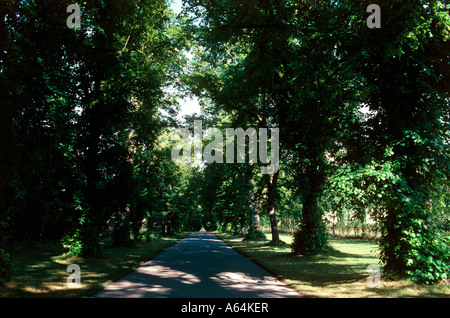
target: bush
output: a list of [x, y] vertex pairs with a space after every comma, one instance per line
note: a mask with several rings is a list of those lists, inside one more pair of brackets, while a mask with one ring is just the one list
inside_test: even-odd
[[80, 232], [81, 231], [77, 230], [72, 234], [68, 234], [63, 237], [61, 241], [61, 243], [63, 247], [67, 252], [65, 253], [68, 255], [77, 255], [75, 256], [81, 255], [83, 247], [80, 236]]
[[224, 226], [222, 226], [222, 232], [232, 235], [233, 235], [235, 231], [233, 227], [230, 223], [229, 223]]
[[256, 241], [267, 240], [266, 236], [264, 232], [259, 230], [252, 230], [245, 236], [244, 240], [247, 241]]
[[0, 286], [4, 286], [3, 285], [11, 280], [13, 269], [13, 265], [9, 254], [4, 251], [4, 250], [0, 248]]
[[147, 231], [146, 235], [145, 237], [147, 242], [154, 242], [152, 241], [157, 240], [161, 239], [162, 236], [161, 233], [154, 233], [150, 231]]
[[320, 226], [314, 231], [306, 231], [303, 229], [299, 229], [294, 235], [292, 244], [291, 248], [294, 253], [304, 255], [312, 255], [317, 253], [323, 250], [327, 246], [328, 242], [328, 235], [325, 226]]
[[417, 283], [434, 284], [446, 279], [450, 276], [450, 237], [435, 220], [428, 209], [422, 208], [418, 204], [412, 208], [402, 210], [395, 215], [391, 215], [385, 221], [383, 225], [384, 233], [380, 241], [381, 249], [381, 259], [384, 264], [385, 271], [395, 275], [408, 276], [413, 281]]

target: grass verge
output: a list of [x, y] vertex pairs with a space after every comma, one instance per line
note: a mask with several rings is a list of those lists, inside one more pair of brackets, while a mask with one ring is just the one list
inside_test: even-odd
[[280, 234], [280, 239], [289, 244], [277, 246], [266, 245], [268, 241], [244, 241], [241, 237], [215, 232], [214, 234], [236, 250], [262, 266], [275, 275], [287, 284], [295, 288], [306, 297], [353, 298], [383, 297], [388, 298], [415, 297], [450, 297], [450, 286], [419, 286], [408, 280], [388, 279], [381, 274], [381, 288], [368, 288], [367, 281], [370, 274], [367, 270], [368, 265], [379, 265], [377, 243], [368, 239], [330, 238], [330, 245], [323, 253], [312, 256], [292, 255], [290, 244], [292, 236], [288, 234]]
[[[42, 245], [33, 250], [17, 252], [11, 255], [15, 266], [15, 272], [12, 282], [0, 289], [0, 297], [20, 298], [41, 297], [59, 298], [72, 297], [89, 297], [101, 290], [107, 285], [126, 275], [144, 263], [175, 244], [190, 233], [181, 233], [176, 235], [164, 237], [148, 242], [136, 242], [130, 247], [117, 247], [105, 246], [102, 251], [102, 258], [84, 258], [76, 256], [68, 257], [64, 255], [60, 245]], [[66, 273], [67, 265], [76, 264], [80, 266], [81, 272], [81, 288], [67, 288], [66, 283], [67, 279], [71, 273]]]

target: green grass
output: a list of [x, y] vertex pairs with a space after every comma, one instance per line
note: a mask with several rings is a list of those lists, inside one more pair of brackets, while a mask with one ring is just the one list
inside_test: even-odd
[[241, 237], [218, 233], [214, 233], [220, 238], [235, 249], [248, 257], [277, 276], [289, 285], [295, 288], [306, 297], [331, 297], [343, 298], [352, 297], [356, 298], [367, 297], [450, 297], [450, 286], [439, 287], [435, 286], [419, 286], [408, 280], [402, 280], [388, 279], [381, 273], [381, 288], [367, 288], [367, 279], [370, 274], [366, 271], [368, 266], [372, 264], [379, 265], [377, 243], [366, 239], [340, 238], [330, 238], [330, 246], [320, 254], [312, 256], [295, 255], [291, 253], [290, 244], [292, 240], [292, 236], [288, 234], [280, 234], [280, 239], [289, 244], [278, 246], [266, 246], [267, 242], [255, 241], [244, 241]]
[[[69, 257], [65, 256], [60, 245], [41, 245], [34, 249], [27, 251], [16, 252], [11, 255], [15, 266], [15, 272], [12, 282], [0, 289], [0, 297], [90, 297], [110, 283], [117, 280], [171, 246], [172, 246], [189, 233], [182, 233], [177, 235], [164, 237], [148, 242], [135, 242], [132, 247], [111, 247], [105, 246], [102, 251], [102, 258], [84, 258], [75, 256]], [[80, 266], [81, 272], [81, 288], [68, 289], [66, 284], [67, 279], [71, 273], [66, 273], [67, 265], [76, 264]]]

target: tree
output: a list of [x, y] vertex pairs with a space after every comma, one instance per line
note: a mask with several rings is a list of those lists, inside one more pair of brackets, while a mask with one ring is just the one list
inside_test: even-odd
[[295, 177], [297, 190], [302, 202], [302, 219], [299, 229], [295, 235], [292, 246], [294, 253], [313, 254], [323, 249], [327, 244], [327, 232], [323, 219], [323, 212], [320, 202], [326, 183], [327, 176], [331, 173], [333, 168], [328, 155], [336, 150], [342, 142], [343, 133], [348, 124], [353, 120], [353, 115], [358, 105], [357, 92], [359, 85], [350, 68], [343, 45], [349, 32], [348, 28], [350, 13], [339, 3], [318, 3], [314, 1], [306, 1], [301, 3], [290, 3], [283, 18], [287, 30], [283, 33], [284, 41], [277, 45], [278, 51], [277, 58], [280, 62], [279, 76], [274, 78], [274, 84], [277, 89], [272, 96], [278, 110], [281, 134], [280, 138], [293, 158], [291, 163], [297, 167], [291, 170]]
[[[275, 115], [276, 111], [271, 103], [270, 95], [272, 91], [271, 79], [274, 74], [278, 76], [276, 60], [274, 53], [265, 49], [276, 46], [273, 42], [276, 38], [276, 29], [272, 28], [270, 20], [269, 8], [264, 7], [258, 15], [257, 2], [251, 2], [243, 4], [232, 1], [220, 4], [215, 1], [190, 1], [188, 10], [194, 14], [200, 21], [200, 26], [197, 33], [196, 40], [202, 48], [199, 52], [198, 58], [201, 62], [197, 63], [195, 73], [187, 80], [193, 93], [210, 99], [220, 109], [230, 114], [233, 118], [232, 122], [242, 127], [251, 127], [257, 125], [261, 127], [278, 127], [278, 123]], [[271, 177], [262, 179], [267, 189], [266, 196], [267, 200], [266, 209], [272, 220], [272, 238], [275, 242], [279, 241], [275, 211], [275, 202], [278, 172]], [[248, 180], [255, 179], [255, 177], [248, 177]], [[259, 4], [265, 6], [264, 1]]]
[[360, 55], [361, 63], [354, 64], [363, 75], [370, 90], [367, 97], [367, 105], [377, 113], [372, 123], [371, 139], [378, 154], [386, 153], [379, 149], [388, 149], [387, 159], [375, 156], [379, 160], [392, 162], [392, 172], [397, 179], [389, 191], [389, 195], [383, 196], [386, 216], [383, 222], [383, 236], [380, 243], [382, 250], [381, 257], [387, 272], [398, 274], [406, 274], [415, 280], [430, 282], [447, 278], [449, 269], [448, 236], [444, 231], [438, 217], [439, 211], [436, 207], [435, 203], [440, 194], [442, 183], [448, 183], [448, 168], [449, 154], [444, 132], [449, 99], [449, 34], [450, 19], [448, 13], [448, 5], [440, 1], [417, 1], [408, 3], [397, 1], [380, 1], [384, 17], [382, 29], [362, 30]]
[[5, 84], [7, 106], [5, 115], [6, 145], [9, 155], [7, 159], [12, 165], [3, 185], [8, 194], [4, 206], [11, 218], [11, 241], [53, 238], [58, 241], [66, 232], [64, 245], [74, 252], [89, 256], [99, 255], [101, 234], [112, 216], [124, 220], [117, 226], [117, 241], [129, 239], [129, 223], [134, 215], [136, 186], [135, 177], [136, 168], [135, 151], [152, 148], [163, 122], [158, 109], [171, 109], [171, 97], [164, 91], [184, 62], [178, 50], [185, 44], [166, 1], [94, 1], [82, 3], [81, 29], [67, 28], [67, 3], [60, 1], [44, 1], [38, 4], [33, 1], [6, 1], [6, 13], [2, 13], [7, 35], [5, 42], [6, 58], [2, 60], [2, 80]]

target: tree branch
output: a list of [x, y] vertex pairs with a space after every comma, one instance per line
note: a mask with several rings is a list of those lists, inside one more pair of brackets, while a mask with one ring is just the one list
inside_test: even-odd
[[126, 48], [129, 40], [131, 36], [131, 33], [127, 38], [126, 42], [123, 48], [118, 52], [120, 56], [122, 53]]

